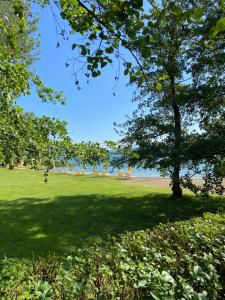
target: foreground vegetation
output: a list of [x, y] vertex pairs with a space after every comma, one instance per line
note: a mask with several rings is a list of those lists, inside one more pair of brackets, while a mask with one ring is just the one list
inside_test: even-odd
[[204, 214], [204, 218], [198, 218], [166, 225], [161, 225], [153, 230], [139, 231], [123, 235], [118, 239], [114, 239], [105, 243], [99, 243], [90, 248], [84, 249], [73, 256], [69, 256], [65, 259], [51, 257], [45, 260], [36, 259], [29, 263], [23, 263], [6, 259], [1, 262], [1, 270], [0, 274], [1, 282], [0, 291], [1, 299], [128, 299], [211, 299], [225, 299], [225, 245], [224, 241], [225, 235], [225, 215]]
[[0, 169], [1, 186], [0, 199], [0, 256], [30, 258], [33, 254], [47, 256], [49, 252], [66, 255], [77, 248], [94, 242], [100, 238], [104, 239], [109, 235], [116, 235], [122, 233], [154, 227], [160, 223], [164, 223], [185, 220], [196, 216], [200, 216], [205, 212], [213, 212], [222, 211], [225, 206], [225, 200], [220, 197], [209, 199], [198, 198], [187, 194], [183, 200], [173, 201], [170, 197], [170, 190], [166, 188], [150, 187], [139, 185], [134, 185], [129, 181], [112, 178], [107, 178], [87, 176], [74, 176], [50, 173], [47, 185], [43, 180], [43, 172], [27, 170], [12, 170]]

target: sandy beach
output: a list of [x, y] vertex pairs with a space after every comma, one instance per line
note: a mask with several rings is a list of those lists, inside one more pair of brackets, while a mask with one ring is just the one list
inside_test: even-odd
[[[148, 186], [166, 187], [170, 187], [170, 180], [169, 178], [157, 177], [133, 177], [129, 180], [127, 180], [129, 183], [134, 184], [138, 184]], [[202, 184], [202, 180], [200, 179], [193, 179], [193, 182], [198, 185], [200, 185]]]

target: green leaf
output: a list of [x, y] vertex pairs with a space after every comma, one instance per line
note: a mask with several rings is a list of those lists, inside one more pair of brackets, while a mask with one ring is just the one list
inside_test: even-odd
[[112, 63], [113, 62], [111, 58], [107, 57], [105, 57], [105, 59], [108, 63]]
[[171, 283], [171, 284], [175, 282], [173, 277], [167, 272], [166, 271], [162, 271], [162, 275], [164, 276], [164, 280], [167, 282]]
[[89, 63], [93, 63], [95, 59], [94, 57], [88, 56], [87, 59], [88, 64]]
[[194, 272], [195, 274], [199, 274], [202, 273], [202, 268], [200, 266], [196, 265], [195, 267], [194, 265]]
[[198, 8], [194, 11], [193, 16], [193, 18], [196, 20], [200, 20], [203, 15], [204, 12], [202, 8]]
[[101, 68], [104, 68], [108, 63], [106, 61], [102, 61], [104, 62], [101, 62]]
[[159, 78], [160, 81], [165, 80], [167, 80], [171, 77], [170, 76], [166, 74], [160, 77]]
[[97, 38], [95, 31], [94, 33], [90, 34], [89, 37], [90, 40], [93, 40]]
[[218, 22], [217, 20], [216, 26], [219, 31], [225, 31], [225, 18], [220, 19]]
[[161, 83], [159, 81], [156, 85], [156, 89], [157, 91], [161, 91], [163, 87]]
[[163, 298], [161, 298], [159, 294], [159, 296], [154, 292], [155, 293], [151, 292], [150, 293], [153, 298], [153, 299], [157, 300], [161, 300]]
[[92, 77], [97, 77], [101, 75], [101, 71], [97, 70], [99, 71], [93, 71], [92, 73]]
[[83, 46], [81, 51], [81, 55], [85, 56], [87, 54], [87, 50], [85, 46]]
[[106, 53], [111, 54], [114, 52], [114, 48], [111, 46], [105, 49], [105, 51]]
[[77, 46], [77, 44], [72, 44], [71, 48], [72, 48], [73, 51]]
[[97, 56], [101, 56], [103, 54], [103, 50], [99, 49], [98, 49], [96, 53]]
[[147, 281], [146, 280], [142, 280], [138, 282], [138, 287], [141, 288], [145, 287], [147, 283]]
[[142, 49], [142, 54], [143, 58], [148, 58], [150, 56], [151, 52], [149, 48], [145, 47]]

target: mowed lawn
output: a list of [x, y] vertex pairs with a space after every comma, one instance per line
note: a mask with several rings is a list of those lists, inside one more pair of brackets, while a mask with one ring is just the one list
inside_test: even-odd
[[157, 187], [150, 187], [139, 185], [135, 185], [128, 181], [115, 178], [107, 178], [87, 176], [77, 176], [58, 174], [49, 174], [48, 183], [44, 185], [43, 172], [27, 170], [12, 170], [0, 169], [0, 256], [27, 258], [37, 255], [47, 256], [49, 252], [66, 255], [78, 247], [92, 243], [100, 238], [106, 239], [108, 235], [115, 235], [129, 231], [152, 228], [158, 224], [182, 220], [201, 215], [207, 211], [215, 212], [225, 209], [225, 199], [221, 197], [206, 199], [198, 198], [187, 194], [182, 201], [174, 202], [170, 197], [170, 190]]

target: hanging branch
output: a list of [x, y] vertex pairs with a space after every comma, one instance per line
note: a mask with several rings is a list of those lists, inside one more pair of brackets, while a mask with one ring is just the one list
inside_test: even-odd
[[86, 6], [79, 0], [78, 0], [78, 4], [86, 10], [95, 20], [107, 29], [117, 38], [122, 42], [125, 47], [129, 50], [131, 54], [134, 58], [141, 69], [143, 70], [143, 67], [139, 60], [127, 42], [120, 37], [112, 28], [103, 21], [91, 10]]

